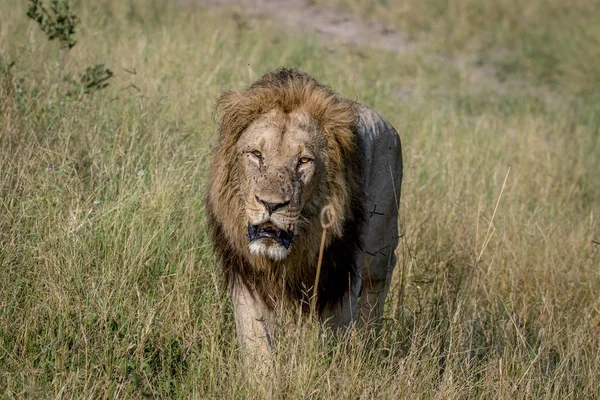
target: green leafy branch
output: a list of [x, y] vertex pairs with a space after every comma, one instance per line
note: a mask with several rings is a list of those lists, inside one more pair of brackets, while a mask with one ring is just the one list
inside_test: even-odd
[[41, 29], [46, 35], [50, 41], [57, 39], [60, 42], [61, 54], [59, 66], [61, 76], [68, 82], [76, 86], [76, 90], [69, 91], [69, 94], [89, 94], [100, 90], [108, 86], [108, 80], [114, 76], [113, 72], [102, 64], [98, 64], [92, 67], [86, 68], [85, 72], [81, 74], [79, 83], [64, 74], [66, 53], [78, 43], [74, 37], [76, 28], [79, 23], [79, 18], [71, 11], [69, 0], [50, 0], [49, 7], [45, 6], [42, 0], [28, 0], [29, 4], [27, 12], [27, 16], [38, 23]]
[[70, 78], [66, 79], [72, 84], [75, 89], [69, 92], [69, 95], [74, 95], [89, 94], [100, 90], [108, 86], [108, 80], [113, 77], [113, 72], [109, 69], [104, 67], [104, 64], [98, 64], [93, 67], [87, 67], [84, 73], [81, 74], [79, 82], [77, 82]]
[[29, 6], [27, 12], [27, 16], [37, 22], [41, 29], [47, 36], [50, 41], [58, 39], [60, 43], [61, 51], [60, 69], [62, 74], [64, 67], [64, 63], [67, 52], [78, 43], [74, 37], [75, 33], [75, 29], [79, 21], [76, 15], [71, 11], [69, 2], [65, 0], [50, 0], [50, 11], [45, 7], [41, 0], [29, 0]]

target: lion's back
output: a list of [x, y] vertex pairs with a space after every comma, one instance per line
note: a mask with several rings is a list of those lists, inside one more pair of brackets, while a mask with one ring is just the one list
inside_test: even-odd
[[362, 233], [363, 253], [364, 260], [359, 260], [358, 264], [362, 266], [362, 278], [369, 280], [385, 280], [389, 282], [396, 260], [394, 252], [398, 243], [398, 208], [400, 199], [403, 170], [400, 137], [392, 125], [376, 112], [363, 105], [357, 105], [357, 111], [359, 116], [358, 135], [360, 149], [364, 156], [362, 180], [365, 193], [365, 220]]

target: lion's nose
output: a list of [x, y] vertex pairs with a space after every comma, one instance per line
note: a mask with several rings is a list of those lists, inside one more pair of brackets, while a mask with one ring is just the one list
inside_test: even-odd
[[257, 196], [256, 197], [257, 201], [262, 204], [264, 205], [264, 206], [270, 215], [271, 214], [276, 211], [289, 205], [291, 201], [277, 202], [267, 201], [262, 199]]

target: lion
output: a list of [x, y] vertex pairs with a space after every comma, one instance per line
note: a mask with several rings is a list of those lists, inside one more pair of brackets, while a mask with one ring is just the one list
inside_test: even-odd
[[264, 352], [270, 352], [279, 314], [296, 306], [308, 314], [318, 261], [322, 231], [320, 212], [327, 205], [331, 219], [326, 234], [315, 312], [320, 321], [334, 328], [368, 325], [380, 319], [396, 261], [395, 250], [399, 240], [397, 223], [403, 171], [400, 139], [396, 130], [382, 117], [370, 108], [342, 97], [307, 74], [295, 69], [281, 68], [264, 76], [242, 92], [225, 92], [217, 100], [215, 111], [219, 116], [218, 139], [210, 166], [207, 196], [207, 219], [215, 253], [220, 261], [233, 305], [238, 340], [243, 348], [258, 347]]

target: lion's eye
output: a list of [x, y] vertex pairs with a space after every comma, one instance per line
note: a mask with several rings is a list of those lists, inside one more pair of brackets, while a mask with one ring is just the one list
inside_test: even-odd
[[299, 164], [305, 164], [311, 161], [311, 159], [307, 157], [301, 157], [299, 160]]
[[262, 157], [262, 153], [260, 151], [256, 150], [255, 150], [251, 152], [255, 157], [260, 158]]

